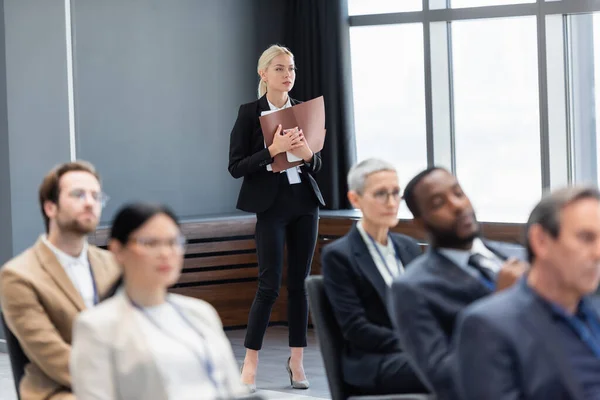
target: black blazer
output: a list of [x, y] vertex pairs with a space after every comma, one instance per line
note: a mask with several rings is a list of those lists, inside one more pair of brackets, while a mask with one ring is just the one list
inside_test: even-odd
[[[394, 295], [390, 297], [390, 312], [403, 347], [415, 362], [436, 392], [438, 399], [456, 399], [452, 377], [454, 362], [450, 346], [457, 316], [466, 307], [477, 300], [490, 294], [491, 290], [478, 279], [469, 274], [435, 249], [431, 249], [411, 263], [405, 274], [393, 282], [391, 289]], [[512, 257], [526, 261], [526, 254], [523, 247], [505, 243], [485, 241], [485, 246], [502, 259]]]
[[[266, 170], [266, 166], [273, 162], [268, 149], [265, 148], [264, 137], [260, 125], [259, 119], [261, 112], [270, 110], [266, 95], [253, 102], [241, 105], [239, 110], [237, 119], [231, 133], [230, 139], [229, 162], [228, 170], [235, 179], [244, 177], [237, 203], [237, 208], [244, 211], [256, 213], [266, 211], [273, 204], [279, 187], [278, 182], [281, 177], [279, 173], [275, 173]], [[319, 153], [315, 153], [311, 161], [302, 165], [302, 183], [310, 185], [311, 190], [315, 195], [317, 201], [324, 206], [325, 204], [319, 188], [313, 175], [321, 169], [322, 161]], [[290, 98], [291, 105], [295, 105], [301, 102]]]
[[[527, 287], [524, 277], [514, 286], [494, 296], [481, 300], [467, 309], [460, 317], [456, 330], [456, 380], [461, 399], [468, 400], [490, 399], [505, 400], [582, 400], [587, 399], [569, 362], [560, 338], [557, 334], [557, 323], [547, 305]], [[591, 297], [591, 303], [597, 314], [600, 310], [599, 298]]]
[[[386, 293], [388, 288], [373, 260], [366, 244], [356, 226], [353, 226], [348, 234], [325, 247], [322, 254], [322, 272], [326, 294], [332, 306], [334, 314], [345, 339], [342, 360], [342, 368], [344, 380], [355, 387], [370, 387], [375, 382], [380, 366], [386, 355], [402, 351], [399, 340], [393, 330], [392, 323], [386, 307]], [[404, 235], [392, 233], [390, 235], [396, 252], [405, 266], [422, 253], [414, 239]]]

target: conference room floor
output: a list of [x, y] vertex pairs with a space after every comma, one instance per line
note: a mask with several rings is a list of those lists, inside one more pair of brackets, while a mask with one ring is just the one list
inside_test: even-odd
[[[269, 327], [260, 356], [257, 384], [259, 391], [266, 399], [298, 400], [319, 399], [330, 399], [328, 386], [320, 353], [317, 346], [317, 342], [313, 331], [309, 329], [308, 346], [306, 350], [304, 363], [307, 376], [312, 386], [307, 390], [297, 390], [291, 389], [287, 372], [285, 366], [289, 353], [286, 327]], [[8, 355], [0, 352], [0, 400], [16, 400]], [[231, 341], [236, 358], [241, 365], [245, 350], [243, 345], [245, 330], [226, 331]]]

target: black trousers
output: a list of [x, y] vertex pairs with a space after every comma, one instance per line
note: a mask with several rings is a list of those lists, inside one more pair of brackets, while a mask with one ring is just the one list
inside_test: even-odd
[[308, 303], [304, 282], [309, 273], [316, 243], [318, 226], [318, 202], [308, 183], [304, 181], [293, 185], [289, 185], [286, 173], [281, 173], [279, 181], [279, 190], [274, 204], [266, 211], [258, 214], [255, 235], [257, 249], [259, 274], [258, 279], [258, 288], [249, 315], [248, 326], [245, 339], [245, 347], [249, 349], [260, 350], [270, 317], [272, 308], [278, 296], [281, 285], [284, 253], [284, 244], [287, 244], [288, 260], [288, 309], [289, 347], [306, 347], [306, 340], [308, 317]]
[[403, 353], [391, 353], [384, 357], [379, 367], [376, 381], [372, 387], [359, 387], [350, 385], [350, 390], [352, 395], [362, 395], [366, 396], [373, 395], [399, 394], [418, 393], [429, 393], [426, 387], [421, 381], [408, 361], [407, 356]]

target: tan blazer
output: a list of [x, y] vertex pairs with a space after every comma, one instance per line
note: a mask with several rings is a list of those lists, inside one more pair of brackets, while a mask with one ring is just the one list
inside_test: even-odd
[[[0, 271], [0, 304], [8, 326], [18, 339], [25, 353], [31, 362], [25, 367], [25, 374], [20, 383], [20, 396], [22, 400], [73, 399], [71, 392], [71, 380], [68, 363], [70, 359], [73, 322], [76, 316], [86, 308], [82, 298], [53, 252], [43, 242], [40, 237], [33, 246], [8, 262]], [[109, 252], [89, 245], [88, 255], [100, 299], [104, 298], [109, 290], [117, 281], [121, 273], [113, 257]]]
[[[136, 310], [127, 298], [123, 290], [97, 307], [81, 314], [75, 324], [71, 368], [73, 380], [73, 390], [78, 400], [168, 400], [165, 383], [135, 315]], [[208, 302], [170, 293], [169, 300], [180, 309], [194, 326], [202, 332], [208, 344], [208, 350], [214, 364], [217, 380], [223, 383], [226, 399], [246, 394], [247, 390], [240, 382], [240, 376], [230, 343], [223, 331], [221, 322], [215, 309]], [[197, 399], [204, 398], [200, 392]]]

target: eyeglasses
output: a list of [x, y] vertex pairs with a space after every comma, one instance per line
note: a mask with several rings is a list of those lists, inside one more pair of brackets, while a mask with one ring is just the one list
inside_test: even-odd
[[400, 194], [400, 190], [394, 190], [390, 192], [389, 192], [385, 190], [378, 190], [372, 194], [372, 196], [378, 203], [383, 204], [385, 204], [389, 201], [390, 195], [394, 201], [395, 202], [399, 202], [402, 198]]
[[109, 196], [102, 192], [88, 192], [83, 189], [72, 189], [68, 194], [68, 196], [81, 202], [85, 201], [88, 195], [89, 194], [94, 202], [99, 203], [103, 209], [109, 200]]
[[148, 251], [153, 252], [158, 252], [164, 246], [173, 251], [177, 253], [184, 253], [187, 242], [186, 238], [182, 235], [175, 236], [177, 237], [167, 239], [163, 239], [147, 237], [132, 237], [129, 241], [134, 243], [138, 245], [142, 248]]

